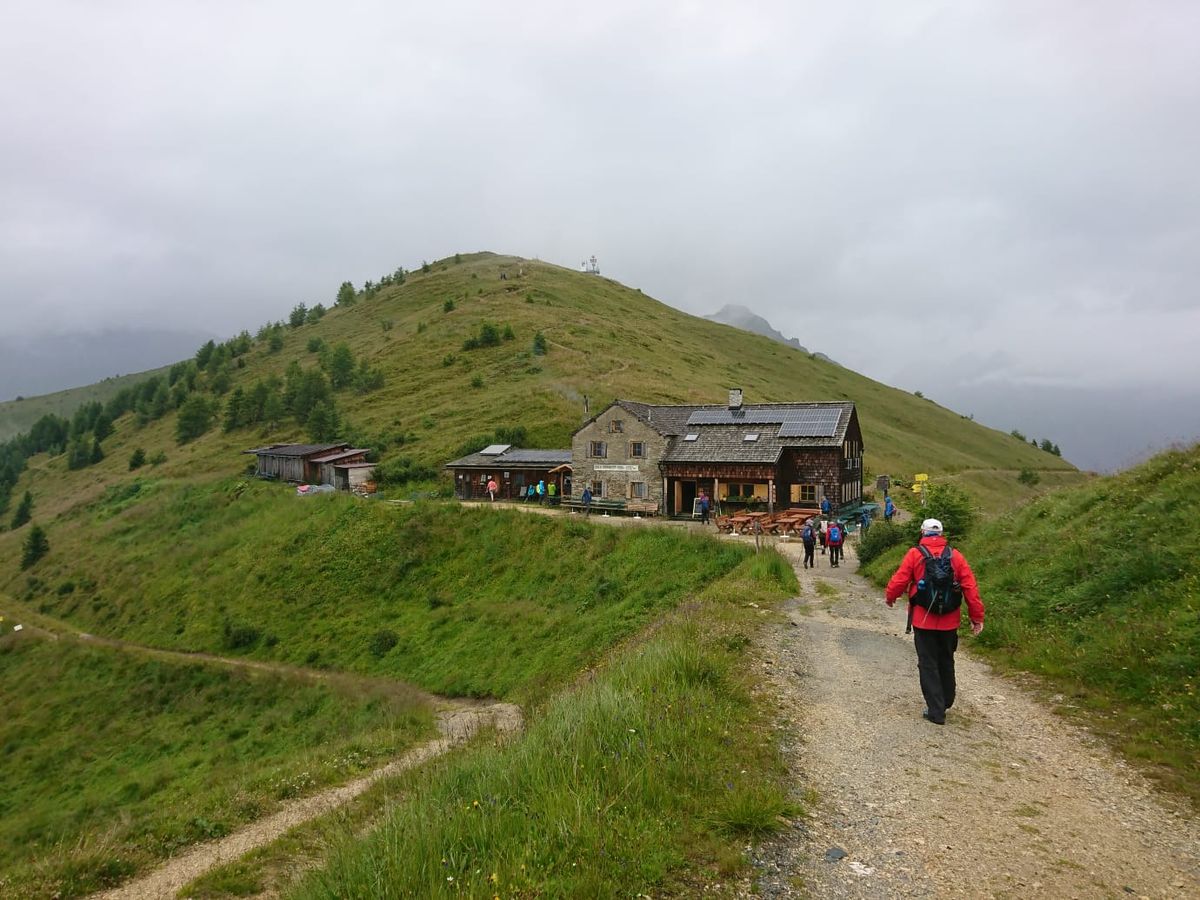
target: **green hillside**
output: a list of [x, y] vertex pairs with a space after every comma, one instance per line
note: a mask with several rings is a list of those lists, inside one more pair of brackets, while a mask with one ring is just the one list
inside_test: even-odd
[[[197, 392], [220, 405], [214, 428], [183, 447], [176, 447], [176, 412], [142, 426], [125, 414], [102, 445], [108, 459], [98, 465], [68, 473], [63, 458], [35, 457], [27, 478], [42, 509], [57, 513], [76, 503], [94, 500], [105, 484], [126, 479], [126, 462], [136, 446], [167, 457], [156, 471], [164, 478], [189, 478], [238, 472], [246, 461], [238, 452], [266, 441], [305, 439], [312, 430], [286, 415], [270, 428], [259, 425], [223, 432], [219, 425], [232, 393], [273, 377], [284, 380], [290, 363], [316, 371], [324, 350], [345, 344], [355, 362], [379, 373], [383, 386], [361, 394], [349, 388], [333, 392], [343, 433], [382, 451], [384, 463], [406, 457], [420, 470], [439, 469], [473, 437], [491, 436], [498, 427], [518, 434], [524, 446], [563, 447], [584, 417], [584, 396], [594, 413], [617, 396], [653, 402], [720, 403], [731, 385], [744, 388], [748, 402], [852, 399], [857, 403], [865, 437], [867, 474], [909, 475], [921, 471], [960, 482], [989, 510], [1014, 506], [1037, 492], [1015, 480], [1021, 468], [1040, 472], [1040, 491], [1082, 478], [1067, 462], [1003, 433], [980, 426], [957, 413], [762, 337], [688, 315], [613, 281], [543, 263], [479, 253], [433, 264], [427, 273], [409, 272], [404, 282], [361, 292], [354, 303], [336, 306], [316, 322], [276, 330], [273, 350], [265, 327], [221, 377], [225, 394], [203, 389], [214, 380], [202, 374]], [[463, 349], [489, 323], [500, 338], [494, 346]], [[540, 334], [546, 351], [534, 352]]]
[[[1162, 767], [1161, 775], [1195, 797], [1200, 797], [1200, 532], [1194, 524], [1200, 512], [1200, 447], [1164, 453], [1132, 470], [1049, 495], [984, 525], [962, 546], [979, 578], [988, 613], [987, 626], [978, 642], [1002, 665], [1039, 674], [1065, 696], [1062, 709], [1083, 714], [1091, 726], [1110, 736], [1125, 754]], [[887, 579], [899, 559], [900, 547], [871, 564], [871, 574], [878, 580]]]
[[166, 374], [167, 367], [135, 374], [110, 377], [91, 385], [73, 388], [48, 394], [0, 402], [0, 443], [29, 430], [38, 419], [47, 414], [52, 414], [68, 418], [84, 403], [96, 401], [105, 403], [123, 389], [154, 375]]
[[382, 695], [368, 696], [292, 678], [257, 675], [199, 663], [169, 661], [66, 641], [22, 640], [0, 636], [0, 683], [4, 684], [5, 714], [0, 720], [0, 745], [6, 749], [6, 775], [0, 805], [0, 897], [75, 896], [105, 887], [193, 842], [220, 836], [279, 807], [279, 801], [347, 778], [394, 756], [398, 750], [433, 732], [431, 712], [417, 700]]
[[[529, 260], [480, 254], [440, 262], [356, 291], [346, 285], [330, 310], [280, 310], [289, 319], [199, 350], [195, 359], [81, 406], [67, 420], [44, 418], [0, 449], [0, 613], [42, 622], [155, 646], [392, 678], [449, 694], [516, 698], [531, 716], [528, 742], [484, 764], [449, 762], [444, 781], [423, 802], [459, 796], [466, 780], [518, 796], [548, 822], [564, 822], [563, 785], [580, 776], [552, 764], [566, 753], [591, 760], [597, 796], [623, 790], [626, 763], [643, 779], [636, 800], [614, 812], [619, 827], [569, 851], [634, 859], [641, 848], [655, 847], [642, 869], [591, 871], [580, 891], [602, 884], [625, 893], [666, 883], [697, 862], [736, 872], [746, 836], [778, 827], [777, 758], [760, 737], [769, 716], [749, 689], [749, 647], [757, 612], [796, 587], [790, 568], [773, 553], [749, 557], [743, 548], [653, 527], [614, 530], [573, 520], [435, 504], [401, 507], [344, 496], [299, 499], [288, 486], [249, 478], [244, 450], [270, 441], [345, 439], [376, 449], [389, 495], [446, 486], [444, 462], [497, 437], [529, 447], [567, 447], [589, 399], [593, 414], [617, 396], [656, 402], [722, 403], [729, 386], [743, 387], [749, 402], [853, 399], [866, 435], [868, 474], [929, 472], [936, 481], [958, 483], [987, 511], [1018, 505], [1050, 487], [1084, 478], [1063, 460], [931, 403], [761, 337], [687, 315], [614, 282]], [[147, 865], [151, 856], [132, 846], [105, 847], [86, 870], [113, 881]], [[652, 740], [618, 768], [584, 752], [595, 741], [625, 740], [631, 727]], [[649, 718], [665, 699], [672, 713], [651, 725], [614, 725], [603, 713], [614, 696], [627, 696]], [[515, 879], [527, 841], [515, 817], [499, 840]], [[738, 737], [689, 719], [687, 710], [716, 705]], [[710, 786], [730, 784], [738, 784], [718, 822], [709, 818]], [[606, 664], [615, 653], [622, 661], [603, 682], [581, 684], [580, 673]], [[553, 892], [558, 876], [544, 870], [530, 881], [531, 893]], [[87, 848], [104, 827], [81, 819], [78, 846]], [[546, 846], [530, 861], [560, 865], [564, 846]], [[40, 704], [58, 709], [69, 692], [49, 684]], [[22, 775], [21, 789], [36, 796], [42, 774]], [[163, 749], [167, 766], [184, 761], [189, 748]], [[690, 784], [694, 789], [666, 796], [662, 784]], [[656, 629], [676, 609], [689, 621]], [[672, 678], [671, 692], [656, 695], [663, 672]], [[37, 865], [53, 865], [47, 854], [28, 847]], [[135, 833], [151, 827], [130, 807]], [[10, 743], [38, 739], [20, 729]], [[476, 841], [469, 828], [454, 840]]]

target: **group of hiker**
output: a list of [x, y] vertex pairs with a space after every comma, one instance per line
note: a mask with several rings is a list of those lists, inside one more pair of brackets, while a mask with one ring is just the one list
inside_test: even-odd
[[[558, 489], [556, 483], [552, 481], [548, 483], [543, 479], [534, 484], [530, 484], [526, 487], [519, 487], [517, 496], [525, 502], [534, 501], [545, 504], [554, 505], [558, 502]], [[498, 484], [494, 478], [489, 478], [486, 484], [486, 491], [491, 502], [495, 502], [499, 489]]]
[[815, 568], [815, 550], [818, 543], [821, 549], [821, 555], [828, 555], [831, 568], [839, 567], [843, 556], [846, 533], [846, 525], [840, 519], [826, 518], [824, 514], [818, 518], [809, 519], [802, 528], [800, 534], [804, 550], [803, 568]]

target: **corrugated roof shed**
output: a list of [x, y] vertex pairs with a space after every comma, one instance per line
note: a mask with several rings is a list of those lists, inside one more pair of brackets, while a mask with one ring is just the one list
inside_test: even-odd
[[486, 455], [480, 452], [472, 454], [446, 464], [446, 468], [483, 468], [494, 469], [505, 466], [536, 468], [547, 468], [571, 462], [572, 454], [571, 449], [529, 449], [509, 449], [503, 453], [494, 455]]
[[307, 457], [312, 454], [341, 450], [348, 447], [346, 442], [330, 444], [276, 444], [244, 451], [246, 453], [292, 458], [301, 457]]
[[367, 448], [349, 448], [351, 449], [341, 450], [315, 457], [310, 461], [316, 463], [330, 463], [347, 457], [366, 454], [371, 451]]

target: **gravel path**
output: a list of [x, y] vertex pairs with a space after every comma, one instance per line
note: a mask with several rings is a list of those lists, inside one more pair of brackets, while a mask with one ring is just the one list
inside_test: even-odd
[[858, 576], [852, 547], [842, 567], [832, 570], [819, 554], [817, 570], [801, 570], [799, 545], [778, 545], [797, 567], [803, 593], [786, 604], [779, 624], [769, 626], [760, 661], [764, 688], [778, 705], [782, 747], [809, 815], [772, 843], [750, 850], [758, 874], [743, 892], [768, 897], [1191, 897], [1200, 897], [1200, 827], [1184, 802], [1160, 793], [1092, 736], [1058, 717], [1022, 689], [964, 651], [972, 639], [964, 635], [956, 661], [960, 696], [943, 727], [924, 722], [912, 640], [904, 635], [904, 611], [886, 609], [880, 591]]
[[429, 761], [467, 740], [484, 725], [491, 725], [504, 734], [521, 728], [522, 718], [520, 709], [512, 704], [496, 703], [492, 704], [461, 704], [440, 714], [438, 721], [441, 737], [418, 746], [392, 762], [356, 780], [286, 804], [275, 814], [255, 822], [224, 838], [195, 846], [157, 869], [118, 888], [94, 895], [95, 900], [168, 900], [187, 884], [212, 868], [232, 861], [279, 838], [292, 828], [309, 820], [325, 814], [352, 800], [378, 781]]

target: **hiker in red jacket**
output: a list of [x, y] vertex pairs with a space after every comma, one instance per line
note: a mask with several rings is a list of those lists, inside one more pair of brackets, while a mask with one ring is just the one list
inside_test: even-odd
[[[972, 633], [978, 635], [983, 630], [984, 608], [973, 571], [961, 553], [953, 548], [948, 561], [954, 585], [946, 591], [954, 600], [936, 596], [931, 604], [929, 588], [935, 581], [940, 560], [948, 547], [941, 521], [927, 518], [922, 524], [919, 545], [908, 551], [886, 588], [885, 601], [890, 608], [902, 594], [907, 594], [909, 621], [917, 654], [920, 685], [926, 704], [922, 717], [936, 724], [944, 724], [946, 711], [953, 705], [955, 698], [954, 654], [957, 649], [961, 610], [959, 601], [966, 600]], [[921, 551], [922, 547], [930, 553], [928, 557]], [[939, 611], [945, 606], [953, 606], [946, 611]]]

